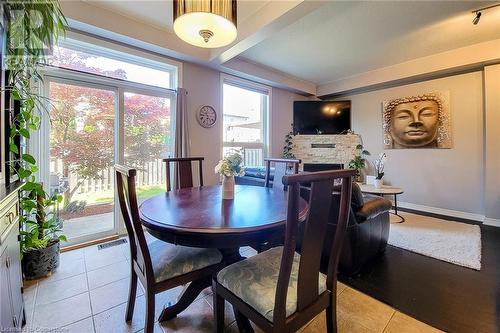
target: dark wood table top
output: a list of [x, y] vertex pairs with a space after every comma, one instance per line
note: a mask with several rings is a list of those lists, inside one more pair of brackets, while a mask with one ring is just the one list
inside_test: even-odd
[[[158, 195], [144, 201], [139, 207], [141, 219], [144, 225], [153, 236], [175, 244], [190, 246], [207, 247], [234, 247], [254, 244], [283, 232], [286, 220], [288, 193], [282, 190], [256, 186], [236, 185], [234, 200], [222, 200], [221, 195], [221, 185], [180, 189]], [[300, 206], [300, 215], [301, 219], [305, 218], [308, 208], [306, 201], [301, 199]]]

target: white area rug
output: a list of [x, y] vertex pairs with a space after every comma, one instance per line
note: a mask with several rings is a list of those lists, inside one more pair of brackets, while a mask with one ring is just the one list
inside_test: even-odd
[[[477, 270], [481, 270], [481, 234], [479, 226], [418, 215], [400, 212], [401, 215], [405, 217], [405, 222], [400, 224], [396, 223], [391, 223], [388, 244], [401, 248], [427, 256], [462, 266]], [[391, 222], [398, 221], [398, 218], [391, 214]]]

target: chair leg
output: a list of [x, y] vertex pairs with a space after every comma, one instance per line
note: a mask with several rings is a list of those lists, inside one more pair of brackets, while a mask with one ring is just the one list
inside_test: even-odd
[[327, 333], [336, 333], [337, 331], [337, 326], [336, 305], [336, 297], [334, 297], [333, 301], [331, 304], [331, 306], [326, 309], [326, 319]]
[[133, 269], [131, 274], [128, 300], [126, 314], [125, 319], [128, 323], [128, 321], [132, 320], [134, 309], [136, 297], [137, 285], [137, 276]]
[[214, 289], [213, 297], [214, 311], [214, 317], [216, 321], [216, 332], [218, 333], [222, 333], [224, 329], [225, 323], [224, 324], [225, 308], [225, 299], [218, 295]]
[[144, 333], [153, 333], [154, 329], [154, 325], [155, 305], [155, 295], [152, 291], [148, 290], [147, 289], [145, 293], [146, 301], [145, 324], [145, 328]]

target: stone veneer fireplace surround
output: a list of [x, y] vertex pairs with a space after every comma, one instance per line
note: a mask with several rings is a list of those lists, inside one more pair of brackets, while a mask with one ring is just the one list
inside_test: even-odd
[[[347, 165], [351, 159], [352, 160], [356, 153], [356, 146], [362, 143], [360, 136], [353, 134], [346, 134], [344, 135], [297, 135], [293, 137], [293, 143], [292, 152], [296, 158], [302, 160], [301, 169], [305, 165], [320, 164], [343, 165]], [[334, 165], [332, 169], [337, 168]]]

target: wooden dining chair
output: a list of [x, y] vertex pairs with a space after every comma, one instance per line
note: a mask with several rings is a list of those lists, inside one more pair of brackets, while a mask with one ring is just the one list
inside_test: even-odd
[[[246, 317], [266, 332], [296, 332], [326, 308], [326, 325], [328, 333], [336, 332], [336, 296], [337, 266], [348, 219], [351, 191], [351, 179], [356, 174], [354, 170], [320, 172], [285, 176], [282, 183], [288, 186], [288, 206], [284, 246], [274, 248], [228, 266], [220, 271], [213, 279], [214, 312], [217, 332], [223, 332], [224, 324], [224, 308], [226, 299], [234, 308], [237, 318]], [[338, 207], [331, 207], [339, 210], [338, 223], [334, 241], [331, 248], [327, 275], [320, 273], [320, 263], [334, 187], [334, 179], [342, 179], [341, 198]], [[311, 183], [311, 192], [308, 215], [305, 220], [304, 237], [301, 255], [295, 251], [299, 216], [299, 195], [301, 183]], [[240, 331], [248, 327], [238, 322]]]
[[171, 319], [186, 308], [198, 295], [200, 286], [206, 286], [206, 281], [210, 282], [211, 276], [223, 267], [221, 252], [216, 249], [193, 248], [173, 245], [159, 240], [147, 244], [139, 215], [136, 193], [136, 170], [120, 165], [115, 165], [117, 186], [120, 208], [129, 238], [131, 261], [131, 274], [129, 294], [125, 320], [129, 321], [132, 319], [136, 297], [137, 285], [137, 279], [143, 284], [146, 301], [145, 324], [145, 333], [153, 333], [155, 306], [155, 294], [182, 285], [192, 282], [177, 303], [165, 309], [163, 320]]
[[[172, 188], [170, 176], [171, 168], [170, 170], [171, 163], [177, 163], [177, 167], [178, 173], [177, 177], [176, 189], [184, 188], [193, 187], [193, 173], [192, 162], [198, 162], [199, 180], [199, 186], [203, 186], [203, 177], [202, 166], [204, 157], [187, 157], [183, 158], [164, 158], [163, 161], [166, 162], [166, 178], [167, 192], [169, 192]], [[173, 176], [176, 177], [176, 175]]]
[[[281, 181], [284, 175], [292, 173], [297, 174], [299, 169], [299, 165], [301, 161], [297, 159], [287, 159], [269, 158], [265, 158], [264, 160], [266, 164], [265, 187], [271, 187], [275, 188], [279, 187], [282, 189], [286, 189], [285, 185]], [[271, 165], [274, 165], [274, 172], [273, 181], [271, 185]], [[290, 167], [292, 172], [287, 172]]]

